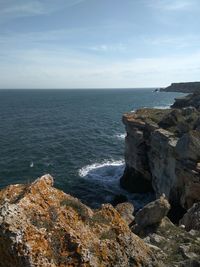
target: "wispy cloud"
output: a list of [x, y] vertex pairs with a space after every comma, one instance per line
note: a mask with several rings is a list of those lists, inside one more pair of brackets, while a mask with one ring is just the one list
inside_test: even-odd
[[87, 0], [66, 0], [68, 1], [60, 0], [55, 1], [51, 0], [45, 0], [41, 1], [37, 0], [17, 0], [19, 1], [11, 0], [1, 0], [0, 3], [0, 12], [1, 20], [23, 17], [41, 15], [43, 15], [55, 12], [59, 10], [60, 9], [67, 8], [78, 4], [85, 1]]
[[110, 44], [112, 45], [104, 44], [98, 45], [90, 47], [88, 49], [93, 51], [100, 52], [119, 52], [119, 51], [121, 52], [126, 50], [126, 46], [124, 44], [120, 43], [118, 44]]
[[169, 11], [179, 11], [188, 10], [195, 7], [199, 5], [199, 2], [195, 0], [150, 0], [149, 2], [148, 0], [148, 5], [151, 7], [162, 10]]
[[177, 36], [171, 35], [163, 35], [155, 37], [148, 37], [144, 38], [145, 43], [149, 44], [150, 45], [162, 47], [161, 46], [168, 48], [170, 46], [173, 48], [180, 48], [178, 49], [184, 48], [193, 47], [198, 47], [199, 49], [200, 41], [200, 36], [195, 34], [196, 35], [192, 34], [188, 35], [180, 35], [182, 36], [175, 35]]

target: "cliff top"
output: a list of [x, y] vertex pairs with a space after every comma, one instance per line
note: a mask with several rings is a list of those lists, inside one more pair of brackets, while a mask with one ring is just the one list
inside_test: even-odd
[[190, 93], [199, 92], [200, 94], [200, 82], [183, 82], [179, 83], [173, 83], [169, 86], [165, 88], [161, 88], [160, 91], [167, 92], [173, 92]]
[[154, 109], [148, 108], [140, 109], [133, 113], [128, 113], [124, 114], [123, 118], [123, 122], [127, 125], [135, 125], [138, 129], [142, 129], [145, 127], [149, 128], [149, 130], [155, 130], [161, 128], [170, 132], [176, 136], [180, 137], [181, 136], [188, 131], [197, 129], [199, 122], [199, 118], [200, 114], [199, 111], [192, 107], [188, 107], [183, 109]]

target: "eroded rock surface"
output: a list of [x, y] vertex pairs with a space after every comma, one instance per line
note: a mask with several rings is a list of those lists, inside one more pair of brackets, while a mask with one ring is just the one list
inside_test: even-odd
[[115, 208], [126, 222], [128, 223], [128, 225], [132, 223], [134, 220], [133, 211], [134, 213], [134, 208], [133, 204], [132, 204], [128, 202], [123, 202], [125, 203], [121, 203], [115, 206]]
[[177, 207], [175, 213], [178, 213], [182, 206], [183, 211], [191, 207], [196, 202], [200, 201], [200, 123], [200, 112], [194, 107], [186, 107], [182, 109], [152, 109], [144, 108], [131, 113], [124, 114], [123, 118], [123, 122], [126, 128], [127, 136], [125, 140], [125, 156], [126, 166], [124, 174], [121, 180], [121, 186], [127, 190], [133, 192], [144, 192], [154, 190], [157, 198], [164, 193], [169, 200], [173, 207]]
[[165, 216], [166, 216], [170, 209], [170, 205], [166, 198], [163, 196], [160, 197], [160, 198], [146, 205], [140, 210], [136, 213], [135, 220], [136, 224], [142, 228], [145, 227], [156, 224], [160, 223]]
[[155, 256], [149, 246], [143, 242], [140, 238], [132, 233], [124, 219], [120, 215], [110, 204], [102, 205], [101, 209], [93, 211], [78, 200], [53, 187], [53, 178], [49, 175], [45, 175], [28, 185], [12, 185], [0, 191], [0, 266], [5, 267], [40, 266], [44, 267], [49, 266], [53, 267], [62, 266], [98, 267], [111, 266], [127, 267], [132, 266], [145, 267], [156, 266]]
[[150, 227], [146, 231], [146, 233], [143, 232], [141, 236], [146, 243], [152, 245], [152, 249], [157, 252], [161, 261], [158, 267], [170, 267], [174, 266], [179, 267], [198, 267], [200, 263], [200, 232], [196, 231], [194, 235], [192, 232], [186, 232], [184, 228], [178, 227], [170, 222], [170, 221], [166, 216], [156, 228]]

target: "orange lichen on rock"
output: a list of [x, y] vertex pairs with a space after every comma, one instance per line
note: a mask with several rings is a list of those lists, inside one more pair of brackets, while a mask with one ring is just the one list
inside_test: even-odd
[[156, 266], [156, 261], [149, 247], [138, 237], [132, 233], [125, 221], [115, 209], [110, 204], [102, 205], [101, 209], [94, 211], [82, 203], [77, 199], [53, 187], [53, 178], [49, 175], [45, 175], [28, 185], [12, 185], [0, 191], [0, 267], [45, 266], [74, 266], [87, 267], [92, 266], [96, 267], [113, 266]]

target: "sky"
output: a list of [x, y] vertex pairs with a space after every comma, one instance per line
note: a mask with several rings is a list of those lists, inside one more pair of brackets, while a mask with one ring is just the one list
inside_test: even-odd
[[0, 0], [0, 89], [15, 88], [116, 88], [164, 87], [173, 82], [200, 81], [200, 0]]

